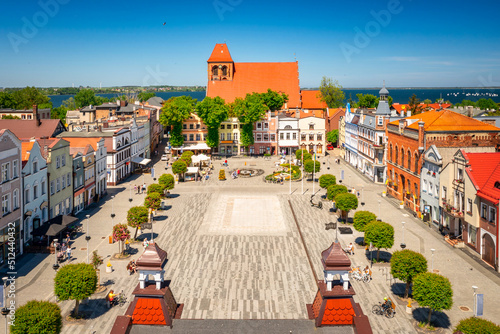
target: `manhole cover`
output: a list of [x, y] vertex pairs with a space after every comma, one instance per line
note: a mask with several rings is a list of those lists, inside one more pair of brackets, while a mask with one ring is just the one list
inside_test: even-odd
[[82, 248], [79, 250], [83, 251], [87, 250], [86, 246], [85, 248]]
[[105, 239], [105, 237], [101, 237], [101, 239]]
[[466, 306], [461, 306], [459, 308], [461, 311], [468, 312], [472, 310], [468, 307]]

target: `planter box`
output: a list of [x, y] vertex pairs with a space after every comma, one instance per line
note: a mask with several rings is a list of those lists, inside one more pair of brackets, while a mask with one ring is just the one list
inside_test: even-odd
[[111, 273], [113, 270], [112, 265], [111, 267], [107, 266], [106, 267], [106, 273]]
[[404, 205], [400, 205], [402, 204], [399, 205], [400, 209], [404, 209]]

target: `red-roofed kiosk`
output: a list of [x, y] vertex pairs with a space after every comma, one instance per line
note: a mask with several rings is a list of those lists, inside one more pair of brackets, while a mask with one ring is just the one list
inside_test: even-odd
[[317, 327], [326, 326], [350, 325], [355, 327], [356, 334], [368, 334], [372, 333], [371, 327], [367, 316], [363, 314], [361, 307], [353, 299], [355, 293], [353, 288], [349, 282], [348, 273], [351, 265], [351, 261], [342, 249], [340, 244], [337, 240], [329, 248], [322, 252], [322, 262], [324, 269], [324, 280], [318, 281], [318, 291], [312, 305], [307, 303], [307, 308], [310, 319], [315, 319]]

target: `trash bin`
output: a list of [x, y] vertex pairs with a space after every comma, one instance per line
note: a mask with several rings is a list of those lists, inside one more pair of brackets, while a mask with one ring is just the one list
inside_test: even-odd
[[111, 235], [109, 237], [109, 244], [112, 244], [113, 243], [113, 239]]

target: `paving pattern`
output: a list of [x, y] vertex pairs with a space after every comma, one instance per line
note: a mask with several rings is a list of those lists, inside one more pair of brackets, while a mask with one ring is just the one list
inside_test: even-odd
[[[169, 253], [165, 276], [177, 301], [185, 304], [182, 319], [294, 319], [307, 322], [306, 304], [311, 303], [317, 290], [313, 271], [320, 280], [323, 276], [320, 254], [336, 239], [334, 230], [325, 231], [325, 224], [335, 219], [329, 214], [327, 202], [322, 210], [310, 205], [309, 196], [312, 192], [312, 183], [295, 182], [282, 185], [265, 183], [263, 176], [219, 181], [216, 177], [219, 165], [207, 181], [176, 184], [173, 198], [166, 201], [167, 209], [159, 214], [155, 223], [153, 238]], [[462, 318], [471, 316], [472, 312], [459, 311], [459, 306], [467, 306], [472, 310], [472, 289], [468, 286], [476, 283], [485, 294], [485, 318], [495, 320], [500, 308], [500, 299], [491, 297], [500, 294], [500, 277], [460, 250], [451, 248], [433, 231], [398, 208], [390, 199], [381, 197], [382, 187], [369, 183], [346, 165], [331, 164], [332, 169], [323, 171], [339, 176], [341, 168], [345, 173], [344, 184], [360, 190], [367, 203], [363, 209], [372, 212], [395, 227], [395, 246], [389, 251], [394, 252], [403, 238], [408, 248], [421, 252], [431, 260], [430, 248], [434, 248], [439, 255], [432, 258], [434, 268], [449, 278], [455, 291], [453, 309], [439, 316], [450, 322], [444, 332], [451, 333], [451, 328]], [[413, 315], [405, 313], [405, 305], [392, 293], [402, 285], [390, 276], [388, 267], [373, 265], [374, 280], [369, 283], [352, 282], [356, 292], [355, 299], [369, 317], [375, 333], [415, 333]], [[114, 271], [106, 274], [102, 265], [101, 281], [106, 287], [105, 291], [92, 296], [79, 308], [91, 319], [78, 322], [64, 322], [63, 333], [109, 333], [115, 317], [124, 313], [125, 307], [106, 308], [104, 298], [107, 290], [123, 291], [131, 299], [131, 293], [137, 284], [137, 276], [128, 274], [125, 268], [127, 261], [112, 260]], [[129, 194], [130, 185], [152, 181], [151, 177], [135, 175], [128, 182], [109, 189], [109, 195], [115, 195], [114, 205], [110, 197], [102, 201], [99, 206], [83, 212], [80, 218], [90, 213], [90, 251], [96, 249], [107, 258], [118, 251], [118, 245], [106, 242], [112, 225], [125, 220], [128, 207], [142, 203], [144, 195]], [[53, 258], [46, 255], [29, 255], [19, 261], [16, 304], [21, 305], [32, 299], [55, 300], [53, 292]], [[396, 300], [397, 312], [394, 320], [370, 314], [371, 307], [385, 296], [390, 296]], [[276, 168], [273, 161], [258, 159], [229, 159], [230, 170], [247, 166], [263, 169], [268, 175]], [[73, 244], [74, 262], [86, 262], [87, 245], [82, 234]], [[351, 258], [353, 265], [366, 266], [369, 260], [360, 246]], [[356, 231], [352, 234], [338, 234], [342, 246], [352, 242], [363, 235]], [[59, 301], [63, 314], [67, 316], [74, 306], [74, 301]], [[142, 250], [141, 244], [133, 244], [132, 249], [138, 250], [132, 257], [137, 258]], [[401, 221], [406, 221], [406, 235], [402, 236]], [[114, 222], [109, 218], [112, 206], [116, 215]], [[289, 204], [293, 207], [297, 221], [293, 217]], [[240, 322], [247, 329], [249, 322]], [[151, 231], [145, 231], [149, 240]]]

